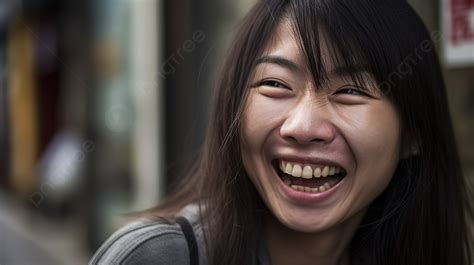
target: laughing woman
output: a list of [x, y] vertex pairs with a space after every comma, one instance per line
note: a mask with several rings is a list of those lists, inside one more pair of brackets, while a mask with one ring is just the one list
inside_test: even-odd
[[371, 0], [261, 0], [246, 16], [235, 38], [215, 92], [213, 109], [202, 156], [176, 190], [160, 205], [113, 235], [97, 252], [90, 263], [121, 264], [303, 265], [307, 264], [330, 265], [392, 265], [413, 264], [466, 265], [471, 263], [468, 223], [471, 211], [454, 139], [444, 83], [432, 38], [419, 18], [406, 2], [398, 0], [377, 1]]

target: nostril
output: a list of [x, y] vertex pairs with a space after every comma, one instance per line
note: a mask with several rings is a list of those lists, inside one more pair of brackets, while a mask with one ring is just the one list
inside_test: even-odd
[[321, 143], [327, 142], [323, 139], [322, 139], [316, 138], [318, 139], [313, 139], [312, 142], [316, 142]]
[[289, 142], [294, 143], [298, 143], [302, 144], [307, 143], [326, 143], [330, 142], [326, 140], [321, 138], [305, 138], [289, 136], [282, 137], [285, 139]]
[[291, 136], [288, 136], [284, 137], [284, 138], [291, 142], [298, 142], [296, 138]]

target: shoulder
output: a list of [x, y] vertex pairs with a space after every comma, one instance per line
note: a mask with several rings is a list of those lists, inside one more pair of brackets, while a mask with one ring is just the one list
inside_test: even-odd
[[[155, 264], [167, 264], [172, 262], [175, 264], [180, 264], [178, 259], [182, 259], [186, 258], [187, 250], [187, 244], [179, 225], [175, 224], [169, 224], [162, 221], [148, 221], [142, 220], [131, 223], [114, 233], [98, 250], [90, 262], [90, 264], [147, 264], [147, 261], [154, 261]], [[162, 260], [162, 263], [157, 262]]]
[[[174, 265], [189, 264], [189, 254], [187, 242], [180, 226], [175, 223], [169, 223], [163, 220], [140, 220], [129, 224], [114, 233], [97, 251], [91, 260], [89, 264], [151, 264]], [[200, 256], [204, 253], [202, 241], [202, 231], [199, 223], [194, 222], [190, 220], [197, 239]]]

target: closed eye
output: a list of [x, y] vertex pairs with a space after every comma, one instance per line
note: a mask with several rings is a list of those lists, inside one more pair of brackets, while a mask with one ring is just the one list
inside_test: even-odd
[[366, 96], [370, 96], [367, 93], [362, 91], [362, 89], [354, 87], [344, 87], [346, 88], [342, 88], [335, 92], [337, 93], [334, 94], [344, 94], [349, 95]]
[[289, 89], [289, 87], [283, 83], [279, 81], [275, 80], [264, 80], [259, 83], [259, 86], [264, 86], [273, 87]]

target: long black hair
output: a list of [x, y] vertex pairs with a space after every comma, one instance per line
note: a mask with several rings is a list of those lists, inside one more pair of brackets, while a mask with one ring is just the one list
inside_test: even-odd
[[[291, 21], [301, 49], [305, 56], [307, 67], [317, 85], [325, 84], [328, 69], [321, 55], [322, 40], [329, 44], [331, 61], [350, 70], [364, 65], [376, 81], [379, 89], [395, 104], [401, 118], [403, 145], [413, 146], [413, 154], [400, 161], [389, 186], [369, 207], [367, 214], [351, 243], [352, 261], [367, 265], [434, 264], [446, 265], [457, 264], [470, 264], [471, 258], [467, 223], [472, 217], [451, 123], [445, 86], [435, 49], [435, 42], [441, 38], [439, 32], [429, 32], [413, 9], [403, 0], [260, 0], [242, 21], [222, 70], [221, 77], [215, 90], [210, 120], [202, 155], [183, 182], [153, 213], [159, 216], [170, 217], [186, 204], [198, 201], [203, 207], [202, 216], [211, 264], [249, 264], [256, 247], [253, 239], [256, 229], [257, 219], [266, 208], [243, 168], [239, 143], [241, 116], [248, 91], [250, 78], [256, 61], [263, 53], [278, 24], [286, 17]], [[357, 82], [367, 81], [357, 70], [351, 76]]]

